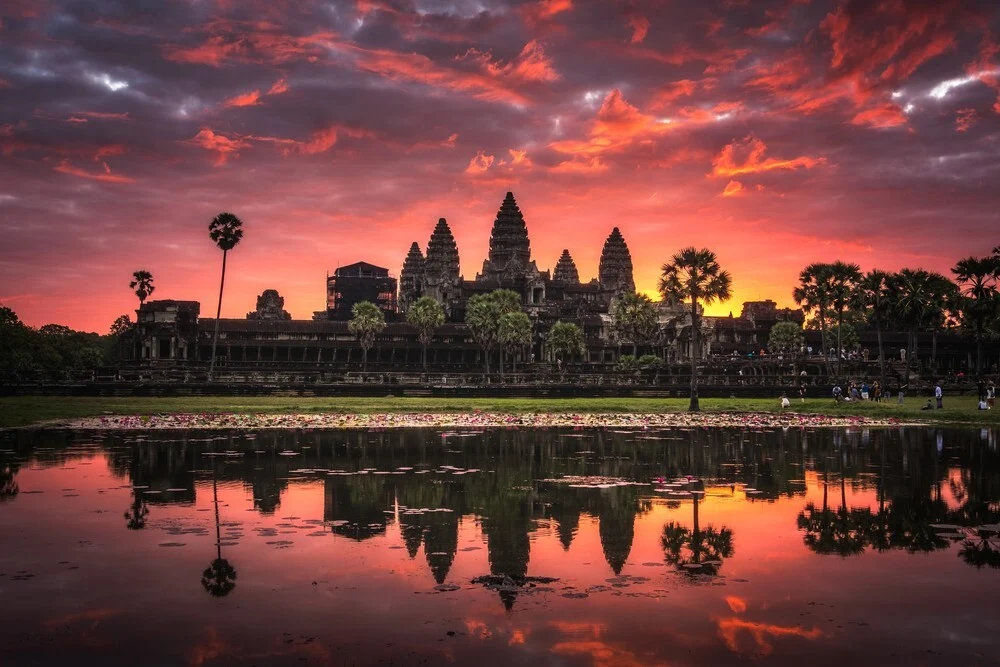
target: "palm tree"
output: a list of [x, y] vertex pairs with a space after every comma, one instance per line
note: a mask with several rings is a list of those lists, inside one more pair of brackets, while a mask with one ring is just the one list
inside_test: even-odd
[[691, 366], [691, 393], [689, 411], [696, 411], [700, 410], [697, 386], [697, 361], [700, 354], [701, 338], [699, 304], [708, 305], [717, 301], [724, 301], [730, 299], [732, 279], [729, 273], [721, 269], [714, 252], [708, 249], [698, 249], [689, 246], [674, 255], [671, 262], [663, 265], [659, 285], [659, 289], [664, 299], [676, 302], [691, 300], [692, 335]]
[[133, 272], [133, 279], [129, 282], [129, 287], [134, 290], [136, 295], [140, 301], [140, 306], [144, 303], [145, 299], [152, 294], [155, 290], [153, 275], [148, 270], [140, 269]]
[[868, 320], [874, 324], [876, 329], [880, 377], [880, 385], [885, 387], [885, 358], [883, 346], [883, 330], [889, 316], [889, 285], [892, 277], [886, 272], [874, 268], [866, 274], [859, 283], [857, 295], [858, 299], [858, 304], [868, 315]]
[[908, 330], [908, 358], [914, 359], [917, 348], [917, 330], [930, 326], [934, 332], [934, 344], [936, 348], [936, 330], [944, 324], [946, 313], [956, 291], [954, 284], [942, 275], [924, 270], [904, 268], [889, 279], [890, 306], [899, 323]]
[[841, 364], [843, 356], [842, 344], [843, 320], [847, 308], [855, 297], [855, 293], [862, 277], [859, 265], [837, 261], [830, 265], [830, 300], [836, 314], [837, 320], [837, 375], [841, 375]]
[[352, 318], [348, 324], [348, 330], [356, 336], [363, 350], [363, 371], [367, 370], [367, 353], [374, 343], [375, 336], [386, 328], [385, 315], [379, 307], [368, 301], [362, 301], [355, 304], [352, 308]]
[[820, 328], [822, 353], [829, 373], [829, 362], [827, 340], [827, 311], [831, 305], [831, 296], [830, 289], [831, 273], [829, 264], [815, 263], [807, 266], [800, 274], [799, 278], [800, 284], [793, 291], [793, 297], [795, 301], [807, 315], [816, 312]]
[[949, 321], [950, 314], [956, 309], [960, 297], [957, 285], [949, 279], [939, 273], [931, 273], [928, 292], [927, 309], [925, 324], [931, 329], [932, 339], [931, 367], [937, 369], [937, 337], [939, 332]]
[[982, 342], [991, 319], [997, 316], [998, 308], [998, 285], [997, 280], [1000, 275], [1000, 247], [994, 249], [994, 256], [981, 258], [968, 257], [958, 261], [951, 271], [956, 277], [961, 296], [965, 297], [965, 306], [962, 310], [963, 326], [971, 331], [976, 342], [976, 375], [982, 374]]
[[420, 297], [406, 313], [407, 322], [418, 330], [418, 338], [422, 347], [422, 364], [425, 373], [427, 369], [427, 348], [432, 341], [435, 329], [443, 324], [445, 319], [444, 309], [436, 300], [428, 296]]
[[514, 366], [514, 370], [516, 374], [516, 352], [532, 342], [532, 324], [527, 314], [521, 311], [502, 314], [498, 323], [497, 337], [501, 352], [500, 363], [501, 378], [503, 374], [503, 361], [505, 350], [511, 354]]
[[209, 375], [209, 380], [212, 380], [216, 358], [216, 353], [224, 285], [227, 255], [240, 241], [243, 237], [242, 222], [238, 217], [230, 213], [224, 212], [217, 215], [209, 224], [209, 235], [211, 239], [223, 253], [222, 271], [220, 285], [217, 313], [215, 320]]

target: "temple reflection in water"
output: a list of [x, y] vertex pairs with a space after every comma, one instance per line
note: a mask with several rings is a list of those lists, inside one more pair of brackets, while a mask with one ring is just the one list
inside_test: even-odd
[[[513, 586], [525, 582], [536, 534], [550, 534], [569, 552], [583, 518], [596, 522], [601, 550], [611, 575], [621, 575], [634, 544], [636, 519], [658, 505], [690, 507], [685, 516], [663, 528], [664, 561], [693, 576], [717, 574], [742, 541], [751, 538], [723, 525], [699, 524], [699, 508], [721, 498], [753, 503], [802, 498], [795, 525], [805, 545], [818, 554], [848, 556], [871, 550], [932, 551], [962, 541], [961, 556], [972, 565], [998, 565], [993, 539], [966, 528], [997, 522], [1000, 485], [995, 435], [985, 432], [952, 432], [945, 438], [931, 430], [901, 428], [880, 430], [753, 431], [723, 430], [640, 432], [525, 430], [449, 433], [419, 429], [375, 432], [263, 432], [255, 434], [192, 432], [109, 436], [83, 446], [73, 434], [61, 433], [59, 446], [52, 447], [53, 432], [45, 433], [45, 448], [33, 448], [33, 433], [16, 435], [3, 467], [2, 494], [9, 500], [17, 496], [19, 461], [29, 459], [44, 467], [80, 456], [94, 448], [104, 453], [114, 474], [131, 483], [132, 502], [125, 510], [125, 528], [139, 531], [157, 519], [158, 506], [194, 504], [210, 478], [227, 488], [240, 484], [260, 516], [276, 515], [291, 485], [312, 489], [322, 484], [322, 496], [311, 492], [313, 521], [333, 536], [360, 542], [385, 537], [391, 525], [412, 560], [422, 556], [435, 583], [443, 584], [458, 557], [460, 526], [469, 521], [479, 529], [488, 552], [489, 574], [507, 579]], [[510, 609], [517, 594], [501, 591], [501, 600]], [[850, 503], [863, 492], [874, 500], [867, 504]], [[809, 484], [818, 491], [816, 499], [805, 500]]]

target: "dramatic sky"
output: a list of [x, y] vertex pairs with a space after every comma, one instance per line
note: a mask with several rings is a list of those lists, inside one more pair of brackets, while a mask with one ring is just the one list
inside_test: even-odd
[[156, 298], [199, 299], [204, 314], [214, 314], [221, 255], [207, 237], [207, 223], [219, 211], [233, 211], [245, 221], [245, 240], [230, 255], [223, 315], [242, 318], [265, 288], [278, 288], [295, 318], [324, 307], [324, 274], [339, 265], [363, 259], [398, 272], [411, 241], [425, 245], [437, 218], [446, 216], [457, 238], [465, 276], [472, 279], [486, 256], [490, 226], [506, 190], [513, 189], [526, 219], [538, 267], [553, 268], [562, 249], [569, 248], [585, 281], [595, 276], [602, 243], [614, 225], [621, 229], [632, 251], [638, 289], [654, 295], [660, 265], [684, 245], [710, 246], [734, 276], [734, 300], [709, 312], [726, 313], [748, 299], [771, 298], [786, 306], [798, 272], [808, 262], [842, 259], [887, 269], [918, 266], [944, 272], [962, 255], [987, 253], [1000, 239], [1000, 10], [994, 0], [724, 0], [720, 1], [440, 0], [167, 0], [152, 2], [6, 0], [0, 4], [0, 301], [35, 327], [52, 321], [99, 332], [138, 303], [127, 286], [132, 270], [147, 268], [156, 278]]

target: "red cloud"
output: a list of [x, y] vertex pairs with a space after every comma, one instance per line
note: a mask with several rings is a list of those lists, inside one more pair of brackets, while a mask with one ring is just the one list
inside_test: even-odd
[[591, 174], [606, 171], [609, 167], [601, 161], [599, 157], [593, 157], [588, 159], [575, 159], [561, 162], [554, 166], [549, 168], [549, 173], [562, 174]]
[[54, 171], [82, 178], [104, 182], [117, 183], [132, 183], [135, 179], [111, 173], [110, 167], [103, 162], [104, 172], [90, 172], [73, 166], [68, 158], [63, 158], [54, 169]]
[[227, 62], [246, 62], [278, 64], [300, 60], [317, 60], [325, 54], [325, 48], [338, 38], [334, 32], [319, 32], [304, 36], [289, 35], [282, 32], [279, 26], [263, 21], [249, 22], [218, 19], [203, 25], [200, 31], [210, 35], [200, 44], [188, 47], [175, 44], [167, 44], [163, 50], [164, 57], [170, 61], [194, 64], [201, 64], [218, 67]]
[[643, 42], [648, 33], [650, 23], [646, 16], [633, 12], [627, 16], [627, 21], [632, 30], [632, 35], [629, 43], [636, 44]]
[[678, 98], [681, 97], [691, 96], [698, 88], [699, 82], [688, 79], [682, 79], [671, 83], [655, 93], [650, 103], [650, 108], [655, 109], [662, 109]]
[[897, 105], [890, 103], [886, 103], [875, 107], [872, 107], [860, 112], [852, 118], [851, 123], [857, 125], [867, 125], [871, 127], [883, 129], [895, 127], [906, 124], [907, 120], [906, 116], [901, 109]]
[[456, 60], [469, 60], [477, 62], [484, 73], [491, 77], [520, 82], [551, 82], [559, 79], [560, 75], [552, 66], [551, 60], [545, 53], [541, 45], [535, 41], [530, 41], [523, 48], [517, 58], [506, 64], [501, 64], [493, 60], [489, 52], [484, 53], [472, 48]]
[[961, 109], [956, 112], [956, 122], [955, 120], [956, 131], [964, 132], [971, 128], [978, 120], [978, 116], [976, 110], [973, 108], [964, 108], [966, 109]]
[[738, 196], [744, 193], [744, 185], [738, 181], [732, 180], [731, 179], [720, 196], [727, 197], [733, 197]]
[[194, 137], [183, 142], [199, 147], [212, 152], [216, 153], [215, 166], [224, 165], [230, 157], [238, 157], [240, 149], [250, 147], [249, 143], [242, 138], [237, 136], [231, 138], [216, 132], [208, 128], [202, 128]]
[[558, 14], [571, 10], [573, 6], [572, 0], [539, 0], [520, 6], [519, 11], [526, 24], [533, 27], [540, 23], [548, 21]]
[[113, 144], [100, 147], [95, 153], [93, 157], [94, 161], [101, 161], [103, 158], [121, 155], [127, 152], [126, 146], [121, 144]]
[[251, 92], [235, 96], [224, 101], [222, 106], [229, 107], [242, 107], [259, 105], [261, 96], [259, 89], [251, 91]]
[[282, 78], [277, 80], [271, 87], [267, 92], [267, 95], [276, 95], [284, 93], [288, 91], [289, 87], [286, 80]]
[[501, 80], [481, 73], [463, 71], [440, 66], [426, 56], [414, 53], [404, 54], [387, 50], [368, 50], [353, 46], [344, 46], [355, 55], [355, 67], [360, 70], [370, 72], [394, 81], [414, 82], [438, 88], [469, 94], [477, 98], [492, 101], [500, 101], [517, 105], [527, 104], [528, 100]]
[[711, 176], [722, 177], [729, 177], [747, 174], [761, 173], [776, 170], [794, 170], [800, 168], [808, 169], [825, 162], [825, 158], [815, 158], [804, 156], [791, 159], [763, 158], [766, 151], [766, 144], [761, 140], [751, 135], [740, 141], [734, 141], [723, 148], [719, 155], [713, 160]]

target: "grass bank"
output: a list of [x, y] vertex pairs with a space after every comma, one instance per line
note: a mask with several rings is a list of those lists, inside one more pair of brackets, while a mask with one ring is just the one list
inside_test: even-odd
[[[512, 413], [572, 412], [577, 413], [633, 412], [644, 413], [680, 412], [687, 409], [688, 399], [618, 398], [536, 399], [477, 398], [469, 399], [398, 397], [374, 398], [298, 397], [209, 397], [166, 398], [139, 397], [119, 398], [91, 397], [0, 397], [0, 427], [28, 426], [42, 422], [104, 415], [143, 415], [179, 413], [282, 413], [286, 414], [416, 412], [431, 413], [481, 411]], [[1000, 408], [987, 412], [977, 411], [975, 397], [947, 397], [944, 410], [922, 411], [926, 398], [908, 398], [902, 407], [894, 400], [878, 404], [869, 402], [835, 404], [831, 399], [808, 399], [803, 403], [793, 399], [791, 410], [800, 413], [844, 416], [853, 415], [881, 418], [894, 417], [909, 421], [926, 421], [932, 423], [964, 423], [1000, 426]], [[705, 412], [780, 412], [778, 399], [749, 399], [705, 398], [700, 401]]]

